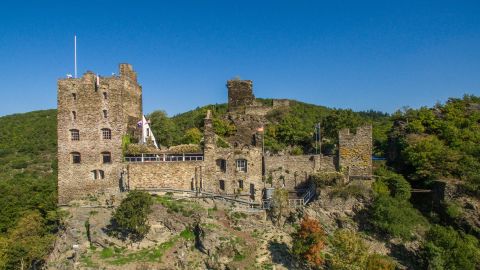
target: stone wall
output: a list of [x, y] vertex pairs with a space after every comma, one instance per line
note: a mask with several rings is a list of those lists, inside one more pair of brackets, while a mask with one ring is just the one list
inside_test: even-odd
[[186, 190], [192, 190], [203, 187], [202, 176], [204, 168], [204, 161], [180, 161], [178, 162], [155, 162], [133, 163], [129, 163], [127, 166], [128, 176], [126, 184], [130, 190], [139, 189], [145, 189], [168, 188]]
[[346, 170], [350, 177], [370, 179], [372, 174], [372, 125], [366, 125], [358, 128], [355, 134], [351, 133], [349, 129], [343, 129], [339, 131], [339, 165], [341, 169]]
[[291, 190], [304, 187], [310, 175], [316, 172], [328, 172], [337, 171], [333, 157], [316, 155], [307, 155], [295, 156], [285, 155], [283, 156], [269, 156], [265, 157], [266, 175], [269, 185], [276, 187], [284, 187]]
[[[120, 76], [108, 77], [100, 77], [97, 84], [97, 75], [90, 72], [85, 73], [81, 78], [58, 79], [58, 114], [57, 118], [58, 124], [57, 130], [58, 136], [58, 189], [59, 203], [63, 204], [75, 199], [79, 199], [91, 193], [102, 192], [108, 192], [118, 190], [122, 167], [122, 137], [128, 132], [128, 121], [136, 123], [142, 115], [141, 88], [136, 81], [136, 76], [130, 65], [120, 64]], [[72, 164], [72, 152], [79, 152], [82, 160], [79, 164]], [[102, 128], [107, 128], [111, 130], [111, 139], [102, 139]], [[109, 152], [111, 156], [111, 163], [103, 164], [102, 152]], [[93, 171], [100, 171], [104, 171], [104, 179], [93, 179]], [[74, 141], [71, 137], [71, 129], [79, 130], [80, 139]]]

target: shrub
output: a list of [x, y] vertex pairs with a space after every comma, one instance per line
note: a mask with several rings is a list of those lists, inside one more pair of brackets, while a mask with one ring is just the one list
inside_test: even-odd
[[148, 193], [139, 191], [131, 191], [114, 212], [111, 223], [112, 224], [113, 232], [118, 236], [125, 238], [127, 237], [135, 241], [142, 239], [148, 232], [150, 227], [148, 224], [148, 215], [151, 211], [151, 207], [153, 203], [151, 196]]
[[395, 262], [389, 257], [384, 255], [377, 254], [373, 254], [368, 256], [366, 264], [366, 270], [395, 270], [396, 266]]
[[333, 236], [329, 241], [330, 247], [330, 253], [327, 258], [328, 264], [332, 269], [359, 270], [365, 269], [368, 254], [367, 251], [367, 247], [359, 235], [354, 232], [350, 230], [344, 229], [336, 230]]
[[400, 237], [403, 239], [408, 240], [413, 238], [413, 232], [427, 224], [427, 223], [423, 216], [415, 209], [412, 206], [408, 201], [401, 200], [387, 196], [381, 195], [376, 198], [370, 210], [371, 222], [376, 228], [389, 235], [395, 237]]
[[355, 198], [365, 198], [368, 196], [369, 190], [367, 187], [361, 184], [349, 184], [351, 185], [341, 186], [334, 188], [330, 194], [330, 197], [339, 197], [345, 200], [346, 200], [352, 197]]
[[298, 230], [292, 235], [293, 241], [292, 251], [294, 255], [298, 258], [306, 261], [310, 265], [314, 267], [320, 267], [324, 263], [324, 259], [322, 253], [325, 246], [324, 242], [325, 234], [318, 221], [315, 220], [308, 217], [305, 217], [302, 221]]
[[389, 170], [384, 167], [380, 167], [375, 172], [379, 177], [378, 183], [375, 186], [377, 192], [387, 195], [383, 190], [378, 190], [378, 188], [382, 189], [381, 184], [382, 183], [387, 186], [389, 191], [388, 193], [392, 196], [399, 199], [404, 200], [409, 200], [411, 196], [411, 187], [409, 182], [401, 175]]
[[425, 266], [429, 269], [453, 269], [472, 270], [480, 268], [480, 249], [479, 240], [472, 236], [456, 231], [451, 227], [445, 227], [438, 225], [434, 225], [427, 234], [426, 241], [423, 246], [423, 253], [425, 261]]

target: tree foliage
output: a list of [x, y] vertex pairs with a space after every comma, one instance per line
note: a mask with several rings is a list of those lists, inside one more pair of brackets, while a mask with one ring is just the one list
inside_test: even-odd
[[56, 207], [57, 200], [56, 187], [57, 172], [56, 151], [56, 110], [45, 110], [0, 117], [0, 269], [19, 269], [22, 265], [26, 269], [35, 266], [40, 267], [53, 242], [53, 235], [57, 230], [59, 223], [59, 214]]
[[415, 232], [427, 225], [425, 218], [420, 213], [418, 210], [414, 209], [411, 203], [405, 200], [391, 197], [387, 195], [381, 195], [374, 199], [370, 212], [371, 223], [379, 230], [393, 237], [399, 237], [406, 240], [415, 238]]
[[423, 246], [423, 250], [425, 261], [425, 265], [428, 269], [437, 270], [451, 269], [454, 270], [472, 270], [480, 268], [480, 247], [478, 239], [474, 237], [455, 230], [451, 227], [445, 227], [438, 225], [434, 225], [427, 234], [426, 240]]
[[151, 197], [148, 193], [140, 191], [131, 191], [114, 212], [111, 223], [114, 234], [122, 238], [129, 238], [134, 241], [141, 240], [148, 232], [150, 228], [148, 224], [148, 216], [151, 211], [151, 206], [153, 205], [153, 201]]
[[302, 221], [298, 230], [292, 235], [293, 241], [292, 251], [294, 255], [301, 259], [306, 261], [310, 265], [314, 267], [320, 267], [324, 262], [322, 251], [324, 250], [325, 246], [325, 234], [318, 221], [312, 219], [307, 216]]

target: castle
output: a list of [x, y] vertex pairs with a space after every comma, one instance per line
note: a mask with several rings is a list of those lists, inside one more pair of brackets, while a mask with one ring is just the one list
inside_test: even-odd
[[209, 192], [226, 196], [234, 195], [254, 201], [260, 201], [264, 198], [266, 188], [283, 187], [293, 191], [305, 185], [312, 174], [318, 172], [342, 172], [353, 178], [370, 179], [372, 172], [372, 129], [369, 125], [358, 128], [354, 135], [347, 129], [339, 131], [338, 154], [334, 156], [316, 155], [267, 155], [263, 150], [263, 128], [267, 123], [266, 114], [275, 109], [279, 110], [289, 106], [289, 100], [275, 100], [269, 105], [261, 104], [254, 97], [252, 80], [231, 80], [227, 81], [228, 95], [228, 112], [224, 119], [236, 127], [235, 133], [227, 138], [220, 138], [214, 131], [212, 114], [207, 112], [204, 119], [203, 144], [197, 151], [183, 152], [164, 150], [157, 150], [133, 155], [125, 153], [125, 136], [143, 138], [139, 143], [145, 143], [144, 138], [152, 132], [137, 124], [144, 122], [142, 107], [142, 89], [137, 80], [137, 75], [130, 64], [120, 64], [118, 76], [100, 77], [91, 72], [87, 72], [80, 78], [67, 78], [58, 80], [58, 190], [59, 204], [66, 204], [73, 200], [80, 199], [99, 192], [115, 194], [119, 192], [137, 189], [146, 190], [176, 190]]

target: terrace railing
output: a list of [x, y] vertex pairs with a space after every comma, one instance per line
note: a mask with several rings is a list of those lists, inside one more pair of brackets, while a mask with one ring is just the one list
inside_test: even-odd
[[145, 153], [145, 154], [132, 155], [123, 157], [125, 162], [173, 162], [194, 161], [200, 161], [204, 160], [203, 154], [199, 153], [172, 154], [149, 154]]

